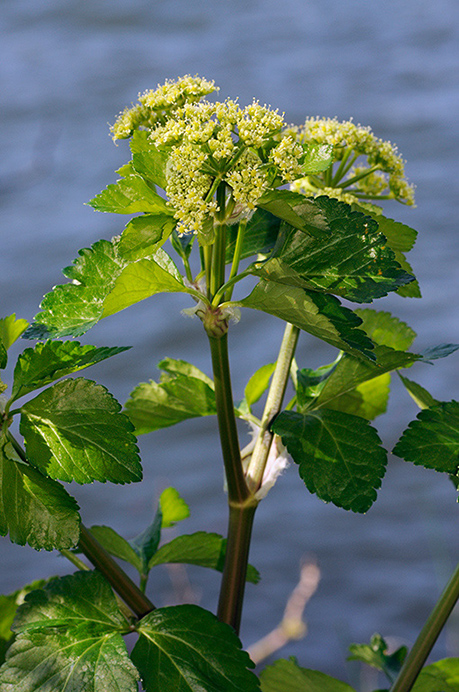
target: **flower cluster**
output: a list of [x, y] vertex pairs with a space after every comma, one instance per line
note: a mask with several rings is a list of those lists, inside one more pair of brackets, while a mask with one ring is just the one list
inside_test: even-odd
[[218, 184], [224, 182], [232, 199], [231, 209], [238, 208], [238, 217], [251, 214], [260, 198], [275, 179], [277, 184], [293, 181], [303, 175], [301, 162], [304, 157], [304, 147], [292, 136], [282, 137], [285, 122], [283, 116], [276, 111], [255, 101], [242, 109], [236, 101], [229, 99], [222, 102], [211, 103], [203, 98], [216, 89], [213, 83], [196, 77], [187, 76], [174, 82], [169, 82], [140, 96], [138, 105], [126, 110], [120, 115], [112, 129], [114, 138], [129, 137], [135, 129], [146, 128], [150, 133], [150, 139], [159, 148], [167, 148], [169, 154], [166, 172], [166, 192], [179, 224], [179, 233], [199, 233], [208, 217], [219, 211], [214, 196]]
[[357, 126], [351, 121], [340, 122], [335, 118], [309, 118], [301, 128], [290, 128], [289, 134], [297, 139], [299, 143], [333, 144], [336, 167], [330, 169], [319, 177], [315, 176], [296, 180], [291, 189], [308, 194], [326, 194], [350, 203], [364, 200], [393, 198], [408, 205], [414, 205], [414, 188], [406, 180], [404, 170], [404, 162], [394, 145], [375, 136], [369, 127]]

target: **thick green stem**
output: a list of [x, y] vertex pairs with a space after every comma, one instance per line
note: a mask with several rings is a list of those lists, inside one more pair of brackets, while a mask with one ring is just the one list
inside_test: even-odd
[[279, 412], [281, 407], [290, 373], [291, 365], [299, 335], [299, 329], [291, 324], [287, 323], [282, 341], [276, 366], [271, 383], [261, 422], [261, 426], [257, 438], [246, 475], [249, 487], [255, 493], [261, 485], [273, 437], [269, 429], [272, 420]]
[[136, 585], [122, 569], [105, 550], [89, 531], [82, 525], [80, 529], [80, 533], [79, 546], [81, 550], [94, 566], [100, 571], [115, 590], [138, 617], [142, 617], [156, 608], [154, 605], [140, 590]]
[[250, 495], [244, 477], [241, 459], [239, 441], [237, 431], [230, 375], [228, 354], [227, 333], [219, 338], [209, 335], [215, 390], [217, 414], [222, 451], [228, 490], [229, 502], [243, 503]]
[[237, 634], [239, 632], [243, 603], [253, 520], [258, 502], [253, 497], [246, 504], [230, 504], [229, 522], [225, 564], [222, 580], [217, 614], [220, 620], [232, 626]]
[[422, 629], [403, 666], [394, 684], [390, 689], [390, 692], [409, 692], [412, 688], [427, 658], [447, 620], [459, 597], [459, 564], [453, 575], [449, 581]]

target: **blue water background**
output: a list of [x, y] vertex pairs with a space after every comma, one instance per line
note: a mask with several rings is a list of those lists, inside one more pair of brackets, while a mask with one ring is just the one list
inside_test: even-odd
[[[457, 161], [459, 150], [459, 4], [454, 0], [387, 0], [383, 3], [366, 0], [242, 0], [200, 1], [2, 0], [0, 11], [0, 207], [0, 312], [32, 319], [43, 294], [62, 280], [60, 270], [74, 259], [79, 248], [121, 232], [125, 218], [96, 213], [84, 204], [117, 176], [113, 172], [129, 158], [125, 144], [115, 147], [108, 136], [108, 123], [143, 90], [184, 73], [199, 74], [216, 80], [221, 98], [238, 96], [242, 105], [256, 98], [285, 112], [287, 121], [300, 124], [306, 115], [336, 116], [371, 125], [377, 135], [397, 143], [407, 163], [407, 174], [417, 187], [417, 209], [391, 204], [386, 213], [413, 226], [421, 233], [411, 259], [424, 295], [422, 302], [391, 296], [377, 304], [407, 321], [418, 332], [417, 348], [459, 340], [457, 297], [459, 292], [457, 221], [459, 215]], [[414, 639], [458, 555], [457, 508], [453, 486], [442, 476], [392, 459], [377, 503], [365, 517], [347, 513], [310, 496], [292, 467], [258, 510], [251, 560], [262, 572], [261, 584], [248, 587], [241, 639], [248, 646], [277, 624], [304, 555], [315, 556], [323, 573], [319, 589], [307, 607], [308, 637], [288, 645], [282, 655], [296, 655], [301, 664], [345, 677], [356, 673], [344, 663], [346, 648], [351, 641], [367, 641], [375, 630], [409, 645]], [[211, 530], [225, 533], [226, 523], [220, 456], [213, 418], [189, 423], [141, 439], [146, 482], [126, 488], [100, 484], [71, 488], [81, 505], [85, 524], [110, 524], [129, 538], [141, 531], [150, 518], [159, 492], [172, 483], [190, 504], [192, 515], [179, 531]], [[179, 311], [190, 304], [181, 296], [155, 297], [97, 325], [82, 341], [99, 345], [131, 344], [135, 349], [89, 371], [87, 376], [102, 382], [123, 402], [136, 383], [157, 376], [156, 363], [165, 355], [187, 359], [209, 373], [209, 358], [201, 324], [183, 318]], [[231, 333], [235, 396], [241, 396], [247, 379], [255, 368], [275, 358], [282, 331], [280, 323], [261, 314], [246, 314]], [[10, 544], [7, 538], [0, 540], [0, 592], [6, 593], [33, 579], [69, 570], [62, 557]], [[440, 400], [459, 397], [458, 355], [431, 366], [417, 366], [412, 374]], [[396, 381], [388, 414], [376, 422], [389, 449], [417, 410]], [[187, 574], [202, 605], [214, 610], [218, 591], [218, 574], [191, 568]], [[333, 357], [333, 351], [303, 334], [297, 358], [301, 366], [318, 366]], [[150, 594], [157, 605], [176, 602], [168, 572], [159, 567], [152, 576]], [[442, 637], [435, 656], [458, 655], [458, 628], [453, 622], [447, 639]]]

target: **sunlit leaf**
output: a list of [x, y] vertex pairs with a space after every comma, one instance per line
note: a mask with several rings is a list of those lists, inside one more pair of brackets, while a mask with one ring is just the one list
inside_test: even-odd
[[238, 305], [263, 311], [280, 318], [338, 348], [356, 355], [374, 359], [372, 352], [373, 344], [366, 334], [360, 328], [361, 320], [350, 310], [342, 306], [336, 297], [273, 282], [261, 280], [255, 287], [248, 297], [238, 302]]
[[323, 239], [329, 235], [329, 227], [327, 219], [320, 206], [316, 204], [316, 200], [306, 198], [304, 195], [283, 189], [267, 191], [257, 202], [258, 207], [267, 211], [296, 228], [306, 232], [314, 237]]
[[129, 347], [97, 347], [90, 345], [82, 345], [78, 342], [69, 342], [49, 341], [45, 343], [39, 343], [33, 348], [25, 349], [19, 356], [15, 367], [12, 397], [16, 399], [34, 390], [44, 386], [64, 376], [81, 370], [127, 350]]
[[376, 344], [389, 347], [398, 351], [406, 351], [412, 344], [417, 334], [404, 322], [395, 317], [388, 312], [370, 309], [357, 308], [355, 312], [362, 320], [361, 328], [367, 333]]
[[138, 451], [132, 425], [126, 415], [120, 412], [121, 406], [104, 387], [82, 378], [61, 380], [41, 393], [23, 406], [20, 427], [31, 463], [51, 478], [82, 483], [95, 481], [121, 483], [139, 481], [142, 475]]
[[49, 550], [73, 547], [78, 542], [80, 521], [77, 503], [59, 483], [43, 476], [40, 472], [20, 460], [11, 444], [4, 437], [0, 442], [0, 535], [9, 535], [11, 541], [20, 545], [29, 544], [32, 548]]
[[0, 670], [0, 687], [5, 690], [17, 688], [24, 692], [36, 692], [40, 690], [63, 692], [86, 690], [93, 692], [137, 692], [138, 673], [129, 659], [122, 635], [128, 631], [128, 624], [119, 610], [113, 592], [98, 572], [80, 572], [73, 575], [53, 580], [42, 590], [34, 591], [28, 595], [24, 604], [20, 607], [13, 627], [18, 636], [8, 653], [7, 660]]
[[459, 658], [448, 658], [436, 662], [424, 667], [421, 671], [417, 679], [412, 688], [412, 692], [456, 692], [459, 688]]
[[386, 642], [380, 634], [376, 634], [371, 637], [370, 644], [351, 644], [349, 648], [351, 654], [347, 660], [358, 660], [379, 670], [385, 673], [392, 684], [398, 675], [405, 659], [408, 651], [406, 646], [400, 647], [392, 653], [388, 655], [388, 647]]
[[429, 408], [439, 404], [440, 402], [433, 398], [431, 394], [427, 390], [417, 383], [403, 376], [399, 373], [400, 378], [408, 392], [417, 405], [422, 409]]
[[13, 343], [18, 339], [27, 327], [29, 323], [25, 319], [17, 318], [14, 313], [4, 318], [0, 319], [0, 344], [1, 342], [7, 351]]
[[272, 429], [276, 434], [280, 435], [285, 446], [299, 467], [299, 472], [309, 491], [316, 494], [323, 500], [356, 512], [366, 512], [376, 499], [376, 489], [380, 487], [388, 458], [376, 431], [362, 418], [325, 408], [305, 414], [284, 410], [274, 421]]
[[97, 211], [127, 214], [131, 214], [141, 212], [171, 215], [171, 209], [167, 204], [166, 200], [159, 195], [140, 175], [134, 173], [118, 180], [115, 184], [110, 185], [93, 199], [88, 203]]
[[403, 271], [395, 260], [393, 252], [386, 246], [386, 239], [378, 230], [378, 226], [371, 218], [353, 210], [349, 205], [326, 197], [315, 198], [315, 203], [327, 220], [331, 233], [324, 238], [314, 237], [291, 225], [282, 226], [274, 251], [266, 261], [253, 263], [251, 272], [264, 279], [271, 280], [289, 285], [338, 295], [356, 302], [369, 302], [413, 280], [412, 276]]
[[132, 653], [132, 660], [139, 670], [146, 692], [176, 692], [180, 690], [191, 692], [253, 692], [260, 689], [258, 678], [248, 669], [254, 666], [247, 654], [241, 650], [241, 643], [230, 626], [220, 622], [211, 613], [193, 605], [182, 605], [158, 609], [143, 618], [138, 625], [139, 639]]
[[189, 517], [190, 513], [189, 507], [180, 495], [176, 489], [172, 487], [168, 487], [162, 491], [159, 502], [162, 515], [162, 528], [168, 528], [173, 526], [178, 522], [183, 520]]
[[252, 375], [247, 384], [244, 391], [246, 401], [249, 407], [253, 404], [257, 402], [266, 390], [268, 388], [270, 379], [276, 367], [276, 363], [271, 363], [264, 365], [260, 368]]
[[119, 252], [121, 256], [128, 260], [135, 260], [144, 258], [153, 254], [161, 247], [171, 234], [176, 224], [176, 220], [163, 214], [146, 214], [132, 219], [127, 225], [121, 236], [119, 247]]

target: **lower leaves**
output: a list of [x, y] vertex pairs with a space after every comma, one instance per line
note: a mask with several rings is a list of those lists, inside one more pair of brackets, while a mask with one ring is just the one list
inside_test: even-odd
[[[81, 572], [51, 581], [44, 588], [31, 592], [19, 608], [12, 629], [18, 636], [8, 651], [6, 662], [0, 669], [0, 689], [4, 692], [82, 692], [133, 692], [137, 690], [140, 675], [146, 691], [171, 692], [185, 691], [232, 692], [252, 692], [260, 689], [258, 678], [249, 670], [254, 666], [233, 630], [207, 611], [197, 606], [189, 605], [162, 608], [151, 612], [138, 623], [128, 622], [120, 610], [109, 585], [98, 572]], [[122, 636], [137, 630], [139, 638], [129, 658]]]

